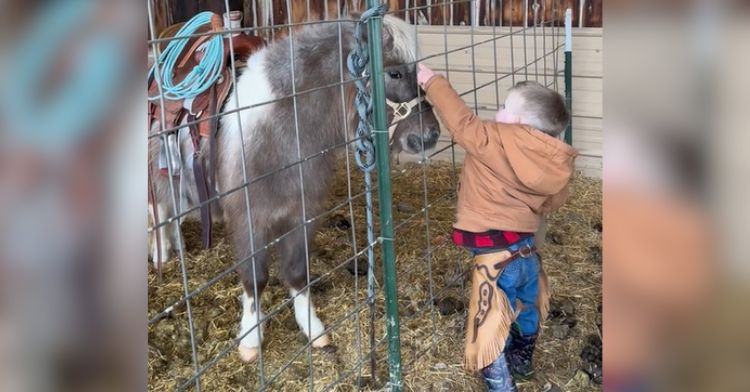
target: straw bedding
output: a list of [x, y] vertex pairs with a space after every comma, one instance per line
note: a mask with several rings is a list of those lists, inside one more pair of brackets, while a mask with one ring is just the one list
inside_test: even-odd
[[[353, 234], [359, 251], [367, 244], [364, 197], [357, 197], [350, 208], [348, 204], [320, 218], [320, 227], [310, 253], [311, 279], [320, 278], [311, 288], [318, 316], [331, 331], [333, 346], [323, 350], [305, 348], [306, 340], [296, 324], [287, 288], [273, 277], [264, 293], [262, 305], [266, 313], [278, 311], [265, 325], [263, 347], [263, 380], [268, 391], [331, 390], [335, 391], [384, 390], [388, 379], [387, 347], [380, 248], [376, 247], [377, 294], [373, 310], [366, 303], [367, 276], [356, 276], [350, 271], [366, 269], [366, 257], [359, 257], [360, 263], [345, 262], [354, 256]], [[469, 288], [468, 255], [450, 243], [450, 230], [454, 213], [454, 181], [458, 173], [450, 164], [434, 162], [426, 166], [410, 163], [393, 167], [393, 206], [401, 336], [401, 348], [405, 391], [482, 391], [482, 380], [462, 369], [465, 314]], [[602, 388], [591, 379], [599, 376], [600, 347], [597, 342], [601, 327], [601, 181], [575, 176], [570, 200], [561, 210], [548, 218], [547, 241], [540, 253], [552, 287], [552, 307], [535, 352], [536, 376], [519, 384], [520, 391], [542, 391], [554, 386], [567, 391], [598, 391]], [[203, 391], [253, 391], [261, 388], [259, 363], [243, 364], [232, 346], [239, 325], [241, 288], [233, 271], [190, 300], [199, 369], [210, 364], [225, 349], [230, 351], [209, 367], [200, 378]], [[187, 308], [181, 304], [165, 317], [148, 326], [149, 354], [148, 363], [149, 391], [173, 391], [194, 373]], [[182, 224], [186, 245], [185, 260], [189, 289], [194, 290], [229, 267], [234, 262], [223, 228], [219, 227], [214, 248], [205, 251], [200, 248], [200, 227], [195, 221]], [[148, 270], [148, 316], [150, 320], [185, 295], [179, 259], [174, 258], [163, 267], [161, 282], [155, 270]], [[337, 173], [329, 202], [332, 208], [363, 191], [362, 174], [353, 165], [349, 176], [343, 165]], [[375, 316], [376, 368], [373, 378], [369, 359], [371, 311]], [[271, 265], [271, 276], [276, 276], [276, 260]]]

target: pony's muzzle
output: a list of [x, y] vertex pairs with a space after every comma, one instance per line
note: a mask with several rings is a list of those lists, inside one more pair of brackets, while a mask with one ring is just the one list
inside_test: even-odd
[[433, 147], [435, 147], [437, 141], [436, 137], [434, 141], [426, 138], [421, 138], [416, 135], [409, 135], [406, 139], [406, 143], [410, 150], [419, 152], [423, 151], [428, 150]]
[[427, 141], [432, 143], [436, 143], [440, 135], [440, 131], [438, 127], [437, 126], [433, 126], [428, 129], [428, 130], [426, 134], [426, 139]]
[[423, 131], [421, 139], [417, 134], [412, 134], [407, 137], [407, 146], [409, 150], [419, 152], [433, 148], [437, 143], [438, 139], [440, 135], [440, 129], [436, 126], [431, 126], [424, 131]]
[[419, 145], [419, 151], [422, 151], [422, 149], [427, 150], [434, 148], [436, 145], [440, 135], [440, 131], [439, 126], [435, 125], [427, 128], [423, 133], [423, 137]]

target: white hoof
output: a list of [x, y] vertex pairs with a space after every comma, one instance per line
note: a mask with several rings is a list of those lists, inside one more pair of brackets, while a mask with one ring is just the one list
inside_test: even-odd
[[240, 325], [240, 331], [239, 335], [241, 338], [238, 348], [241, 360], [247, 363], [252, 362], [258, 357], [262, 339], [262, 327], [256, 323], [263, 318], [262, 312], [254, 306], [254, 299], [249, 297], [243, 293], [242, 297], [243, 305], [243, 312]]
[[331, 344], [331, 340], [327, 334], [325, 334], [320, 336], [312, 342], [312, 346], [315, 348], [322, 348], [327, 346]]
[[[159, 260], [161, 260], [161, 263], [162, 267], [166, 266], [168, 263], [169, 257], [169, 253], [167, 252], [160, 252], [157, 250], [153, 250], [155, 251], [152, 251], [151, 259], [154, 270], [157, 270], [159, 266]], [[161, 259], [159, 255], [161, 253]]]
[[300, 328], [303, 332], [312, 342], [313, 348], [321, 348], [330, 345], [330, 339], [328, 335], [324, 333], [325, 329], [321, 321], [317, 316], [314, 308], [310, 299], [307, 295], [299, 293], [293, 289], [289, 291], [294, 299], [294, 304], [295, 318]]
[[258, 356], [259, 352], [258, 347], [250, 347], [239, 345], [239, 355], [241, 360], [246, 363], [251, 363], [255, 361]]

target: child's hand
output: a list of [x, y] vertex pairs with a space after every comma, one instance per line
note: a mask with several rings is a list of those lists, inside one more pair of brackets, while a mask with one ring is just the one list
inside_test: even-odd
[[420, 63], [417, 66], [418, 70], [417, 75], [417, 81], [420, 86], [424, 87], [429, 80], [436, 75], [434, 71]]

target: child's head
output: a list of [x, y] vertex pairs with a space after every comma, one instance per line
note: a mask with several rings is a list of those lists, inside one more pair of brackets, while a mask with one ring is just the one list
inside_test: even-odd
[[530, 81], [524, 81], [518, 83], [510, 89], [505, 102], [505, 107], [498, 111], [495, 118], [497, 122], [528, 125], [552, 136], [558, 136], [566, 127], [570, 119], [563, 97], [555, 91], [547, 88], [536, 82]]

